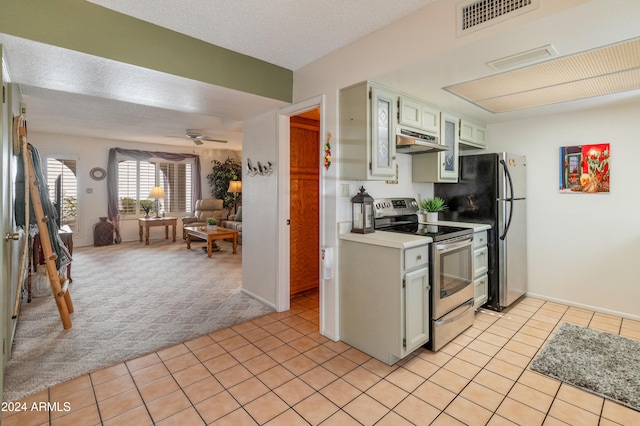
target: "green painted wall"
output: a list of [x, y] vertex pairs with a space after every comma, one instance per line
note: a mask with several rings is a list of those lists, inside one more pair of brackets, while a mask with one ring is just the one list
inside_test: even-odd
[[244, 55], [199, 40], [119, 13], [83, 0], [1, 0], [0, 32], [11, 35], [179, 76], [287, 102], [292, 102], [293, 71]]

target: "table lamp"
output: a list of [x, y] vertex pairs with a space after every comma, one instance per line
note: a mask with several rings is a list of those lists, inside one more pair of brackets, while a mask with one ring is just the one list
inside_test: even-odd
[[237, 212], [237, 194], [242, 192], [242, 182], [240, 181], [230, 181], [229, 184], [228, 192], [233, 193], [234, 195], [234, 214], [238, 213]]
[[159, 213], [159, 198], [165, 198], [165, 193], [162, 187], [158, 186], [154, 186], [151, 191], [149, 197], [150, 198], [155, 198], [155, 214], [154, 218], [160, 218]]

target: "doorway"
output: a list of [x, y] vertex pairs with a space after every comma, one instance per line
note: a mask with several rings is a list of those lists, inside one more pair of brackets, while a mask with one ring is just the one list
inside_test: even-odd
[[317, 295], [319, 287], [320, 267], [319, 241], [320, 237], [320, 216], [319, 212], [320, 204], [320, 121], [320, 112], [317, 108], [298, 115], [290, 117], [290, 256], [290, 297], [313, 294]]

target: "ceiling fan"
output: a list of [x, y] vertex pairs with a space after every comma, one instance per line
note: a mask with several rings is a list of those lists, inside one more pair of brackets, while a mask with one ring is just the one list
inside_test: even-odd
[[[204, 140], [205, 141], [223, 143], [228, 143], [228, 140], [222, 140], [209, 137], [210, 136], [203, 135], [201, 130], [195, 129], [186, 129], [185, 133], [185, 137], [190, 139], [197, 145], [202, 145]], [[178, 136], [169, 136], [172, 137], [180, 137]]]

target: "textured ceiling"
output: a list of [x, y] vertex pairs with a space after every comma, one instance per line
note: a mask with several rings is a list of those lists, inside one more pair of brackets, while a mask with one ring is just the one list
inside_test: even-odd
[[295, 70], [313, 61], [429, 4], [435, 0], [404, 0], [400, 1], [378, 0], [234, 0], [88, 0], [91, 2], [186, 35], [290, 69]]

